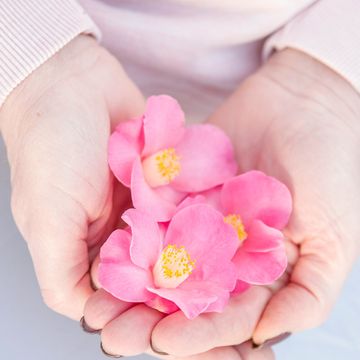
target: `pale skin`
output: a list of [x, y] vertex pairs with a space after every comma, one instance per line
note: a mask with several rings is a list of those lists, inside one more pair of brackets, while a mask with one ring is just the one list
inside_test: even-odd
[[233, 299], [222, 314], [204, 314], [189, 322], [180, 312], [166, 316], [143, 305], [126, 304], [98, 289], [95, 293], [91, 286], [89, 269], [101, 243], [118, 224], [117, 216], [129, 204], [128, 192], [115, 184], [107, 166], [106, 144], [111, 130], [118, 122], [142, 114], [144, 98], [113, 57], [90, 38], [81, 35], [37, 70], [14, 90], [0, 110], [0, 126], [6, 145], [11, 170], [12, 208], [16, 222], [29, 247], [45, 302], [54, 310], [77, 320], [84, 314], [87, 324], [96, 329], [103, 329], [101, 336], [104, 348], [111, 354], [133, 355], [144, 352], [150, 352], [150, 338], [155, 349], [172, 354], [177, 359], [208, 360], [221, 358], [251, 360], [274, 359], [271, 349], [251, 350], [249, 339], [259, 344], [284, 332], [295, 332], [319, 325], [326, 319], [359, 252], [360, 174], [360, 97], [347, 81], [323, 64], [298, 51], [289, 49], [274, 54], [266, 64], [244, 82], [208, 120], [226, 131], [233, 141], [241, 170], [259, 169], [278, 178], [288, 185], [294, 197], [294, 211], [285, 233], [290, 264], [287, 274], [271, 287], [255, 287]]

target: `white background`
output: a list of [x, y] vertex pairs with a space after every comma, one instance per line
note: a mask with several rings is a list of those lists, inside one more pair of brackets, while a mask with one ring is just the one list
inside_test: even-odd
[[[78, 324], [50, 311], [42, 303], [29, 255], [25, 244], [15, 226], [11, 216], [9, 202], [10, 197], [9, 172], [3, 145], [0, 139], [0, 282], [1, 286], [0, 305], [1, 322], [0, 327], [0, 359], [18, 360], [23, 359], [50, 360], [92, 360], [104, 358], [99, 349], [99, 337], [95, 335], [89, 335], [82, 332]], [[275, 347], [279, 360], [315, 360], [319, 359], [334, 360], [355, 360], [360, 359], [360, 262], [355, 267], [345, 286], [343, 293], [330, 318], [325, 325], [318, 329], [295, 335], [284, 343]], [[151, 359], [146, 356], [140, 356], [133, 359]]]

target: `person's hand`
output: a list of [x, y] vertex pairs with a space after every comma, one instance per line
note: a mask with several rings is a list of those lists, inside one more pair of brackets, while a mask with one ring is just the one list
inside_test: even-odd
[[283, 333], [294, 332], [321, 324], [325, 320], [358, 253], [360, 228], [357, 217], [360, 210], [360, 161], [360, 124], [357, 118], [360, 111], [360, 100], [358, 95], [346, 81], [325, 66], [305, 55], [292, 50], [287, 50], [273, 56], [265, 66], [247, 80], [221, 108], [211, 116], [210, 121], [223, 128], [231, 137], [235, 145], [241, 171], [259, 169], [270, 175], [277, 177], [288, 185], [294, 197], [294, 212], [286, 232], [289, 268], [286, 274], [271, 287], [254, 287], [231, 300], [223, 313], [203, 314], [190, 321], [180, 312], [167, 316], [141, 305], [125, 305], [100, 290], [88, 302], [85, 309], [85, 319], [95, 329], [103, 328], [101, 336], [105, 350], [114, 354], [132, 355], [149, 349], [150, 345], [157, 351], [171, 354], [176, 358], [190, 358], [194, 360], [212, 359], [215, 355], [225, 354], [232, 359], [272, 359], [273, 355], [268, 348], [249, 351], [245, 356], [233, 350], [246, 348], [249, 343], [236, 348], [232, 346], [253, 338], [254, 344], [261, 344]]
[[[102, 352], [110, 356], [131, 356], [146, 353], [158, 358], [180, 360], [215, 360], [219, 359], [234, 360], [275, 360], [274, 354], [269, 346], [254, 350], [251, 341], [243, 342], [251, 337], [257, 319], [251, 307], [261, 308], [265, 305], [264, 300], [267, 296], [260, 296], [259, 302], [256, 301], [254, 290], [250, 290], [242, 296], [232, 300], [224, 315], [227, 322], [235, 315], [238, 319], [232, 331], [236, 332], [236, 336], [238, 345], [232, 346], [221, 346], [214, 348], [209, 348], [203, 351], [196, 351], [203, 346], [194, 342], [192, 336], [198, 339], [206, 339], [206, 335], [212, 336], [211, 342], [215, 340], [214, 336], [218, 336], [223, 339], [226, 333], [222, 334], [213, 327], [211, 319], [218, 314], [204, 314], [193, 320], [188, 320], [180, 311], [168, 316], [142, 304], [132, 304], [121, 301], [100, 288], [88, 299], [84, 312], [84, 330], [91, 333], [100, 332]], [[168, 353], [158, 348], [152, 339], [154, 328], [161, 322], [170, 317], [170, 325], [175, 327], [163, 328], [171, 333], [161, 335], [169, 342]], [[93, 264], [93, 272], [95, 286], [100, 286], [96, 277], [98, 258]], [[234, 313], [239, 307], [243, 310], [240, 315]], [[172, 334], [181, 334], [181, 338], [172, 337]]]
[[75, 319], [80, 319], [86, 301], [93, 292], [90, 281], [89, 264], [98, 251], [99, 247], [116, 225], [123, 208], [128, 207], [128, 192], [115, 185], [107, 163], [107, 143], [111, 130], [118, 122], [140, 115], [144, 107], [142, 95], [126, 75], [118, 62], [90, 37], [82, 35], [72, 41], [25, 80], [14, 90], [0, 110], [0, 125], [7, 149], [11, 172], [12, 208], [15, 220], [29, 247], [44, 300], [50, 308]]
[[287, 273], [271, 287], [255, 287], [233, 299], [222, 314], [204, 314], [190, 322], [179, 312], [160, 320], [152, 332], [152, 343], [157, 349], [177, 355], [187, 355], [204, 352], [214, 348], [236, 344], [251, 337], [255, 344], [272, 343], [279, 335], [318, 326], [325, 321], [359, 252], [360, 242], [360, 98], [358, 93], [340, 76], [324, 65], [300, 52], [288, 49], [274, 55], [260, 70], [245, 81], [240, 87], [208, 120], [223, 128], [232, 139], [235, 146], [241, 172], [258, 169], [283, 181], [291, 190], [294, 201], [294, 210], [289, 224], [285, 232], [289, 261]]

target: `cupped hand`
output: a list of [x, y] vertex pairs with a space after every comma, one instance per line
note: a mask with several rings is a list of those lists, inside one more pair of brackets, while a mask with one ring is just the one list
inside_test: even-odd
[[0, 110], [0, 123], [7, 150], [11, 170], [12, 208], [15, 220], [29, 247], [43, 297], [49, 307], [74, 319], [80, 319], [86, 301], [93, 292], [90, 281], [89, 268], [91, 262], [98, 252], [99, 247], [116, 225], [123, 210], [128, 207], [129, 193], [115, 183], [107, 165], [107, 143], [112, 128], [119, 122], [142, 114], [144, 104], [142, 95], [129, 79], [118, 62], [90, 37], [81, 35], [67, 45], [26, 79], [14, 90]]
[[[258, 169], [283, 181], [291, 190], [294, 202], [293, 214], [285, 232], [289, 266], [284, 276], [270, 287], [254, 287], [247, 292], [233, 299], [223, 314], [205, 314], [192, 321], [188, 321], [178, 313], [166, 317], [157, 324], [152, 333], [153, 344], [164, 351], [179, 354], [200, 353], [214, 348], [236, 344], [251, 337], [257, 345], [271, 342], [279, 336], [317, 326], [325, 321], [341, 290], [343, 284], [359, 253], [360, 223], [358, 219], [360, 208], [360, 98], [358, 93], [339, 75], [323, 64], [298, 51], [288, 49], [274, 55], [259, 71], [246, 80], [232, 96], [210, 117], [209, 121], [223, 128], [233, 140], [241, 172]], [[249, 331], [244, 334], [244, 321]]]
[[[104, 295], [100, 293], [98, 298], [94, 297], [87, 305], [85, 315], [92, 325], [102, 329], [102, 339], [107, 349], [120, 354], [135, 354], [149, 349], [149, 344], [158, 351], [170, 354], [177, 358], [210, 359], [214, 352], [229, 351], [237, 358], [242, 358], [239, 353], [234, 354], [235, 345], [250, 339], [256, 344], [262, 344], [285, 333], [296, 332], [322, 324], [326, 319], [341, 290], [343, 284], [359, 253], [360, 224], [357, 217], [360, 211], [360, 97], [347, 81], [323, 64], [298, 51], [288, 49], [274, 55], [260, 70], [246, 80], [232, 96], [210, 117], [209, 121], [223, 128], [232, 139], [235, 146], [241, 172], [253, 169], [258, 169], [283, 181], [291, 190], [294, 201], [294, 210], [289, 224], [285, 232], [289, 266], [283, 277], [270, 287], [253, 287], [245, 293], [233, 298], [222, 314], [213, 313], [203, 314], [190, 321], [180, 312], [165, 316], [141, 305], [124, 309], [120, 302], [110, 300], [110, 305], [104, 307], [97, 313], [91, 311]], [[270, 359], [274, 357], [267, 348], [248, 352], [248, 359], [257, 358]]]
[[294, 203], [293, 214], [285, 232], [290, 263], [287, 273], [279, 282], [270, 288], [272, 295], [267, 303], [253, 334], [253, 342], [257, 345], [282, 334], [296, 332], [321, 325], [327, 318], [339, 295], [348, 274], [359, 255], [360, 224], [359, 220], [360, 206], [360, 97], [357, 91], [343, 78], [325, 65], [299, 51], [287, 49], [272, 56], [267, 64], [245, 82], [231, 98], [209, 119], [223, 128], [233, 139], [241, 170], [258, 169], [283, 181], [291, 190]]

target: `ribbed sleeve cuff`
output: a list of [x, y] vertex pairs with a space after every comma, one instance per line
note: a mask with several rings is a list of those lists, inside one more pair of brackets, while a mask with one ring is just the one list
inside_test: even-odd
[[319, 0], [313, 5], [301, 13], [285, 26], [269, 38], [265, 44], [264, 49], [264, 56], [268, 57], [274, 49], [279, 50], [289, 47], [297, 49], [310, 55], [328, 66], [348, 80], [359, 93], [360, 91], [360, 2], [357, 0]]
[[32, 72], [80, 33], [90, 33], [98, 37], [100, 36], [98, 29], [89, 17], [76, 1], [68, 0], [0, 0], [0, 106], [13, 89]]

